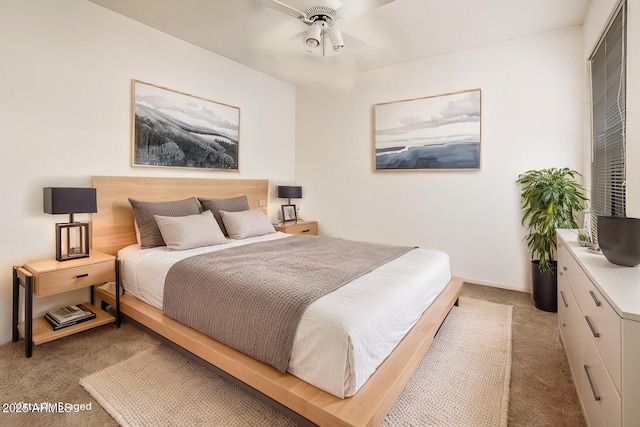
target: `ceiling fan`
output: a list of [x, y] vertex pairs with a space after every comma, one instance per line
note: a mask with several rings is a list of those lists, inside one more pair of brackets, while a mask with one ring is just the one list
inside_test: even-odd
[[260, 3], [270, 8], [298, 19], [309, 27], [306, 31], [302, 32], [302, 40], [308, 51], [312, 52], [320, 46], [324, 57], [326, 53], [326, 47], [330, 46], [334, 52], [340, 52], [345, 46], [345, 39], [353, 47], [373, 46], [340, 29], [346, 17], [353, 17], [391, 2], [395, 0], [352, 0], [348, 1], [332, 0], [290, 0], [286, 3], [278, 0], [256, 0]]

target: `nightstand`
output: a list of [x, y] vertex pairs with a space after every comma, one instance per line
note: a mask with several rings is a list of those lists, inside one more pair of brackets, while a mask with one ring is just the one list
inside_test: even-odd
[[[115, 322], [119, 327], [119, 297], [116, 302], [116, 317], [93, 305], [93, 286], [111, 282], [116, 282], [116, 295], [119, 296], [119, 280], [117, 260], [114, 256], [92, 250], [89, 257], [61, 262], [51, 259], [31, 261], [20, 267], [13, 267], [13, 342], [18, 341], [21, 334], [25, 339], [25, 357], [32, 357], [32, 346], [44, 343], [98, 326]], [[96, 313], [97, 318], [55, 331], [44, 317], [33, 318], [33, 295], [44, 296], [58, 294], [91, 286], [91, 302], [83, 304]], [[19, 301], [19, 286], [25, 287], [25, 322], [18, 323]]]
[[299, 234], [318, 235], [318, 225], [317, 221], [299, 221], [297, 222], [290, 222], [282, 223], [274, 226], [275, 230], [289, 234]]

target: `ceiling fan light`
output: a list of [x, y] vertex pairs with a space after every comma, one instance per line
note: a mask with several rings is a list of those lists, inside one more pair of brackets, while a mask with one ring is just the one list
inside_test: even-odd
[[316, 47], [320, 45], [321, 28], [317, 23], [312, 23], [306, 35], [305, 40], [305, 45], [312, 47]]
[[333, 47], [333, 50], [337, 52], [337, 51], [341, 50], [344, 46], [344, 43], [340, 30], [336, 28], [333, 28], [328, 31], [330, 41]]

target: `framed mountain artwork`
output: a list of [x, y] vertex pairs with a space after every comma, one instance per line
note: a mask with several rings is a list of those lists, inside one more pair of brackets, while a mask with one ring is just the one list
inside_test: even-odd
[[132, 80], [132, 126], [131, 135], [132, 165], [138, 166], [197, 168], [238, 171], [238, 157], [240, 110], [239, 108], [135, 80]]

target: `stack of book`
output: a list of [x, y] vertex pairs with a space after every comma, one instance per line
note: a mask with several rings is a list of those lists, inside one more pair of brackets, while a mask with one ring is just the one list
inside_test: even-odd
[[74, 305], [60, 308], [46, 312], [44, 316], [46, 320], [50, 323], [54, 330], [58, 330], [67, 327], [95, 318], [96, 314], [84, 306], [82, 305]]

